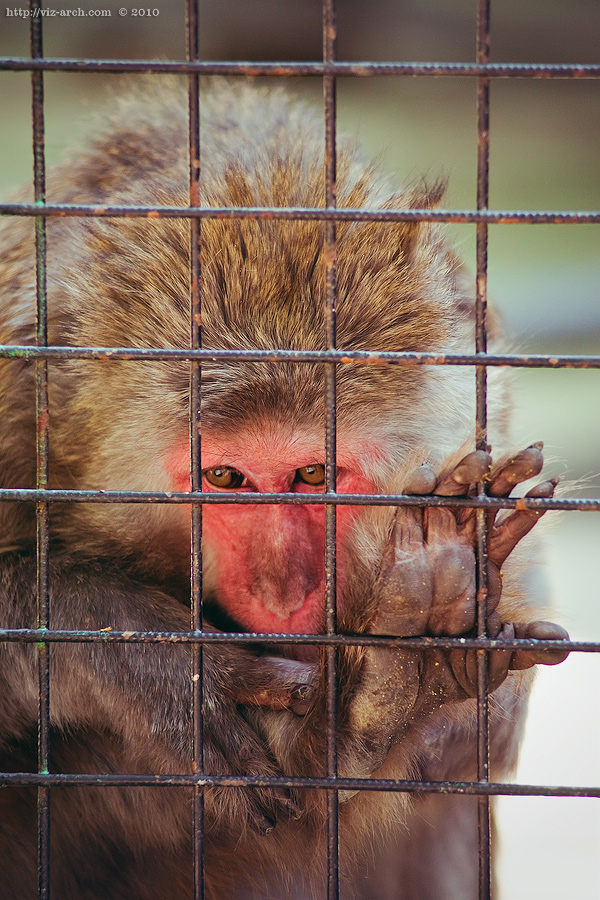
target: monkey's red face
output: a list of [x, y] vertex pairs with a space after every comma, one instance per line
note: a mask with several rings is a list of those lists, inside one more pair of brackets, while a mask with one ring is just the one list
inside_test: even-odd
[[[323, 630], [324, 614], [325, 508], [317, 505], [235, 505], [205, 505], [203, 515], [203, 538], [206, 555], [206, 578], [209, 591], [223, 611], [244, 629], [266, 632], [300, 632], [317, 633]], [[244, 434], [226, 441], [203, 436], [202, 447], [203, 490], [215, 492], [315, 493], [324, 492], [324, 452], [322, 441], [301, 433], [286, 435], [268, 432], [263, 434]], [[362, 472], [364, 458], [358, 445], [338, 449], [337, 491], [347, 493], [375, 492], [375, 484]], [[338, 583], [343, 589], [345, 569], [344, 549], [348, 531], [358, 508], [340, 506], [337, 513]], [[187, 448], [182, 448], [181, 455], [173, 461], [173, 480], [178, 490], [189, 489], [189, 458]]]

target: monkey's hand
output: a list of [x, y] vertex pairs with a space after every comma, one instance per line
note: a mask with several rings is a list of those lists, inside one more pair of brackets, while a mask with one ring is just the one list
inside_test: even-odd
[[[401, 636], [475, 636], [476, 610], [475, 530], [477, 517], [473, 509], [398, 507], [375, 590], [379, 608], [370, 632]], [[431, 649], [423, 651], [372, 649], [366, 653], [362, 683], [356, 695], [352, 718], [376, 758], [383, 759], [391, 742], [443, 704], [477, 696], [476, 651]], [[490, 455], [477, 450], [438, 478], [427, 465], [419, 468], [408, 481], [405, 493], [451, 496], [473, 496], [477, 482], [485, 481], [488, 496], [507, 497], [515, 485], [540, 473], [543, 465], [541, 445], [536, 444], [493, 467]], [[502, 588], [502, 565], [521, 539], [532, 529], [544, 511], [519, 508], [498, 518], [495, 510], [488, 513], [487, 636], [493, 638], [568, 639], [568, 635], [560, 626], [545, 622], [504, 622], [498, 609]], [[568, 651], [500, 650], [488, 653], [489, 688], [493, 691], [504, 681], [511, 669], [524, 669], [539, 663], [554, 665], [565, 659]], [[552, 479], [534, 487], [526, 497], [552, 497], [556, 483]]]
[[[107, 731], [119, 737], [120, 757], [112, 762], [99, 750], [98, 758], [107, 771], [173, 773], [190, 771], [192, 765], [191, 666], [190, 644], [145, 644], [134, 641], [126, 642], [52, 644], [50, 652], [51, 724], [65, 734], [84, 728], [90, 743]], [[302, 714], [310, 701], [312, 668], [293, 661], [256, 657], [240, 647], [212, 645], [204, 649], [204, 769], [207, 774], [269, 777], [282, 774], [259, 729], [252, 724], [248, 706], [269, 701], [270, 705]], [[147, 631], [189, 631], [189, 611], [169, 595], [136, 582], [123, 573], [95, 563], [81, 563], [55, 556], [50, 567], [51, 621], [52, 628], [131, 633]], [[235, 841], [247, 827], [264, 834], [273, 828], [277, 820], [299, 814], [298, 803], [289, 791], [275, 787], [237, 789], [215, 787], [206, 794], [207, 827], [211, 835], [222, 832]], [[36, 729], [38, 683], [34, 646], [13, 642], [1, 646], [0, 673], [3, 689], [0, 699], [0, 741], [25, 740]], [[4, 628], [34, 627], [36, 620], [36, 561], [29, 556], [4, 555], [0, 569], [0, 607]], [[181, 823], [190, 821], [182, 794]], [[234, 789], [238, 802], [230, 802]]]

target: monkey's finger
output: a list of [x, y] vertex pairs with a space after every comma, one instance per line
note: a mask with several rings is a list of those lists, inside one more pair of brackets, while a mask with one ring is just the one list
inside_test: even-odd
[[422, 509], [402, 506], [396, 510], [391, 533], [383, 552], [381, 566], [374, 589], [377, 600], [377, 615], [371, 627], [371, 633], [407, 635], [422, 633], [426, 624], [431, 598], [431, 572], [424, 551], [423, 538]]
[[249, 793], [248, 821], [251, 828], [261, 835], [268, 835], [273, 831], [279, 818], [290, 818], [299, 819], [304, 811], [291, 792], [279, 787], [274, 787], [267, 790], [263, 789], [252, 789]]
[[398, 507], [395, 513], [390, 539], [383, 555], [383, 566], [393, 566], [398, 559], [404, 559], [406, 552], [412, 551], [417, 546], [423, 545], [423, 509], [416, 507]]
[[474, 556], [471, 548], [458, 543], [453, 543], [446, 541], [439, 546], [434, 556], [434, 588], [428, 622], [428, 633], [436, 635], [459, 635], [469, 631], [475, 625], [476, 609], [476, 589]]
[[[490, 561], [500, 568], [519, 541], [532, 529], [544, 513], [543, 509], [526, 509], [517, 509], [500, 521], [490, 535], [488, 543], [488, 554]], [[551, 498], [559, 479], [555, 478], [534, 487], [527, 493], [526, 497], [537, 498]]]
[[[274, 786], [266, 788], [253, 788], [248, 791], [249, 808], [249, 817], [251, 826], [261, 834], [267, 834], [271, 832], [279, 820], [291, 818], [298, 819], [304, 814], [304, 808], [297, 793], [283, 787]], [[249, 766], [247, 774], [265, 774]], [[272, 771], [270, 776], [283, 774], [279, 772]]]
[[289, 803], [287, 811], [292, 819], [298, 820], [302, 818], [306, 813], [306, 807], [302, 797], [302, 791], [298, 790], [288, 789], [289, 795]]
[[543, 443], [537, 442], [524, 449], [508, 460], [492, 470], [487, 487], [488, 496], [499, 497], [509, 496], [515, 485], [536, 476], [541, 472], [544, 462], [542, 451]]
[[290, 710], [299, 715], [305, 715], [311, 707], [316, 691], [316, 665], [279, 657], [259, 657], [254, 668], [254, 677], [250, 675], [247, 683], [241, 687], [236, 696], [237, 703], [247, 706], [255, 706], [277, 710]]
[[[543, 650], [518, 650], [513, 653], [510, 668], [514, 670], [527, 669], [536, 664], [555, 665], [564, 661], [569, 654], [569, 650]], [[558, 624], [542, 621], [528, 623], [522, 623], [515, 625], [515, 636], [520, 639], [553, 640], [569, 640], [569, 633]]]
[[498, 566], [492, 562], [488, 562], [487, 594], [486, 605], [487, 617], [488, 615], [487, 624], [488, 634], [491, 634], [495, 627], [499, 630], [501, 623], [499, 615], [495, 611], [501, 598], [503, 581], [503, 577]]
[[437, 495], [448, 496], [458, 496], [467, 494], [470, 486], [484, 479], [490, 471], [492, 460], [490, 454], [481, 450], [477, 450], [464, 457], [453, 470], [443, 476], [433, 492]]
[[424, 521], [424, 528], [425, 538], [428, 545], [432, 545], [436, 542], [456, 542], [458, 537], [456, 516], [452, 509], [442, 507], [438, 508], [433, 507], [425, 510]]
[[[489, 471], [492, 461], [489, 453], [479, 450], [472, 453], [463, 458], [453, 470], [442, 477], [434, 492], [438, 495], [449, 496], [467, 495], [471, 486], [484, 479]], [[457, 522], [460, 527], [462, 537], [467, 541], [472, 541], [474, 534], [474, 517], [471, 510], [462, 509], [457, 511], [444, 508], [427, 508], [424, 515], [425, 529], [428, 543], [438, 540], [446, 540], [455, 539], [457, 534]]]
[[[494, 650], [489, 653], [488, 662], [488, 686], [490, 691], [494, 690], [502, 684], [506, 678], [511, 667], [512, 650]], [[498, 632], [493, 635], [488, 623], [488, 636], [502, 640], [512, 640], [515, 636], [515, 629], [513, 623], [504, 623]]]
[[290, 817], [297, 820], [302, 817], [305, 811], [303, 806], [300, 801], [298, 793], [288, 789], [275, 787], [270, 789], [271, 796], [277, 803], [277, 813], [282, 813], [286, 818]]
[[418, 495], [428, 495], [432, 493], [436, 485], [437, 478], [435, 472], [427, 463], [423, 463], [410, 474], [404, 486], [403, 490], [405, 494]]
[[[477, 693], [478, 672], [477, 657], [477, 651], [469, 651], [457, 650], [448, 652], [449, 663], [454, 676], [460, 687], [467, 697], [475, 697]], [[493, 650], [488, 653], [488, 691], [495, 691], [505, 680], [509, 671], [513, 666], [511, 660], [512, 654], [510, 650]], [[496, 637], [508, 640], [514, 638], [514, 629], [511, 623], [505, 623]]]
[[315, 696], [315, 687], [311, 685], [299, 685], [294, 688], [283, 687], [277, 686], [257, 692], [246, 693], [242, 690], [238, 696], [239, 703], [246, 706], [254, 706], [276, 710], [290, 710], [298, 715], [304, 715], [309, 711]]
[[[421, 507], [399, 507], [396, 511], [392, 536], [395, 558], [411, 549], [411, 545], [418, 545], [423, 543], [423, 525], [425, 510]], [[424, 463], [410, 474], [403, 489], [405, 494], [424, 495], [431, 494], [436, 484], [437, 478], [435, 473], [428, 463]]]
[[293, 689], [290, 695], [291, 700], [290, 705], [290, 709], [297, 715], [301, 716], [306, 715], [311, 708], [315, 698], [316, 693], [316, 689], [314, 685], [300, 685]]
[[[501, 497], [510, 495], [515, 485], [535, 476], [541, 472], [544, 463], [542, 451], [543, 443], [537, 442], [524, 449], [511, 458], [505, 460], [493, 468], [488, 480], [486, 491], [489, 496]], [[491, 531], [500, 510], [491, 510], [487, 515], [488, 530]]]
[[476, 654], [474, 651], [452, 650], [448, 652], [449, 666], [456, 681], [466, 697], [470, 698], [476, 696], [477, 690], [477, 681]]
[[265, 836], [271, 833], [274, 829], [276, 824], [276, 820], [263, 814], [252, 806], [250, 806], [248, 818], [250, 827], [259, 834]]
[[423, 510], [416, 507], [398, 507], [395, 511], [389, 536], [383, 548], [379, 577], [380, 581], [387, 582], [399, 559], [405, 558], [407, 552], [412, 551], [415, 547], [423, 543]]

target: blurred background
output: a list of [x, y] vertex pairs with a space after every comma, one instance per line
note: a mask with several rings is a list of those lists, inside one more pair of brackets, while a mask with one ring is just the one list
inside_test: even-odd
[[[502, 209], [596, 210], [600, 208], [600, 82], [519, 79], [491, 82], [491, 208]], [[600, 228], [586, 225], [499, 225], [490, 227], [489, 292], [503, 318], [515, 353], [600, 353]], [[448, 175], [447, 207], [472, 208], [475, 204], [476, 166], [475, 80], [432, 78], [340, 79], [338, 106], [340, 129], [358, 137], [368, 152], [378, 155], [398, 183], [423, 175]], [[598, 900], [600, 896], [600, 807], [596, 800], [500, 798], [502, 900]], [[599, 656], [578, 654], [556, 669], [543, 668], [538, 677], [517, 782], [592, 786], [600, 784]], [[600, 371], [523, 371], [515, 372], [515, 441], [520, 445], [543, 438], [553, 471], [571, 483], [566, 495], [596, 497], [600, 495]], [[476, 0], [338, 0], [338, 58], [343, 60], [474, 61]], [[131, 0], [51, 0], [48, 8], [110, 11], [111, 15], [45, 19], [44, 48], [48, 56], [119, 58], [185, 58], [184, 3], [158, 0], [135, 17]], [[202, 0], [201, 5], [201, 51], [204, 59], [315, 60], [321, 57], [321, 6], [319, 0]], [[492, 3], [492, 61], [501, 62], [599, 63], [600, 5], [597, 0], [498, 0]], [[600, 640], [600, 603], [597, 562], [600, 534], [598, 513], [575, 512], [546, 515], [551, 590], [558, 617], [577, 639]], [[120, 75], [48, 73], [45, 80], [48, 161], [54, 162], [85, 133], [91, 110], [118, 88]], [[29, 74], [0, 71], [0, 196], [5, 197], [32, 177]], [[28, 56], [28, 21], [17, 13], [23, 0], [10, 0], [15, 6], [0, 6], [0, 55]], [[471, 270], [475, 268], [475, 227], [453, 226], [453, 236]], [[318, 79], [293, 79], [291, 89], [318, 102], [321, 88]]]

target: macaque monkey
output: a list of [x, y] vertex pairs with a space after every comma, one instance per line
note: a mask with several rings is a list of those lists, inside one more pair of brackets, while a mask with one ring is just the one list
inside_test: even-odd
[[[474, 375], [470, 368], [338, 366], [337, 491], [471, 496], [482, 480], [491, 496], [504, 497], [543, 469], [541, 444], [508, 453], [508, 399], [504, 373], [490, 370], [490, 434], [495, 456], [473, 448]], [[71, 360], [50, 362], [50, 479], [54, 489], [189, 491], [190, 364], [185, 361]], [[53, 218], [48, 220], [49, 340], [56, 345], [189, 348], [189, 220], [138, 218]], [[175, 773], [192, 771], [190, 646], [53, 643], [51, 647], [51, 771], [86, 773]], [[346, 647], [338, 651], [338, 774], [439, 780], [475, 777], [475, 652]], [[58, 503], [51, 505], [50, 617], [54, 629], [189, 631], [190, 505]], [[341, 633], [470, 636], [475, 624], [475, 511], [466, 509], [339, 506], [337, 513], [338, 622]], [[345, 222], [337, 228], [338, 347], [347, 349], [461, 352], [472, 348], [473, 306], [470, 284], [438, 225]], [[54, 900], [186, 900], [192, 896], [190, 788], [63, 787], [51, 789], [51, 886]], [[202, 365], [202, 490], [209, 492], [322, 492], [324, 488], [323, 365], [209, 361]], [[324, 348], [324, 226], [315, 222], [209, 219], [202, 222], [202, 325], [204, 348]], [[326, 775], [325, 687], [318, 648], [222, 645], [204, 648], [204, 766], [208, 774]], [[205, 505], [203, 513], [204, 585], [207, 628], [257, 632], [324, 632], [324, 507], [315, 505]], [[477, 896], [476, 818], [473, 798], [359, 792], [339, 797], [343, 897], [468, 899]], [[320, 118], [277, 91], [217, 81], [205, 90], [202, 112], [202, 206], [321, 206], [325, 195]], [[209, 898], [323, 897], [325, 830], [324, 791], [259, 787], [206, 789], [206, 881]], [[187, 105], [185, 82], [137, 81], [82, 154], [48, 174], [49, 202], [188, 206]], [[540, 513], [521, 509], [489, 516], [488, 631], [491, 636], [562, 638], [563, 629], [537, 620], [529, 551], [518, 547]], [[1, 644], [0, 763], [4, 771], [36, 771], [37, 689], [35, 647], [14, 642]], [[0, 625], [10, 628], [36, 626], [34, 504], [0, 502]], [[34, 373], [31, 363], [0, 359], [0, 485], [31, 488], [35, 483]], [[558, 663], [566, 654], [506, 650], [489, 656], [493, 773], [496, 778], [513, 767], [533, 663]], [[34, 229], [30, 218], [3, 222], [0, 250], [0, 340], [7, 344], [35, 343]], [[35, 789], [8, 787], [0, 792], [0, 862], [3, 897], [19, 900], [36, 895]], [[393, 192], [349, 143], [339, 148], [339, 207], [432, 207], [443, 197], [439, 184]], [[528, 494], [551, 497], [556, 482], [542, 480]]]

